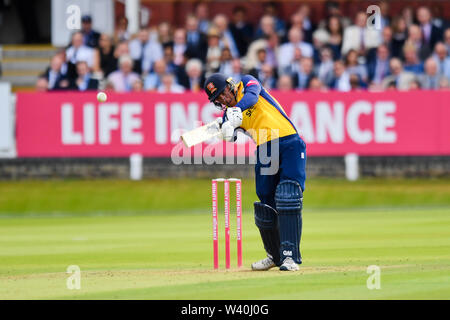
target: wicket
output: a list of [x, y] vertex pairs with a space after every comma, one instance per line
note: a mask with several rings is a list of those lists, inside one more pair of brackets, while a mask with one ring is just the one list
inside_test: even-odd
[[230, 269], [230, 195], [230, 182], [236, 182], [236, 217], [237, 221], [236, 225], [237, 239], [237, 266], [242, 267], [242, 217], [241, 194], [241, 180], [233, 178], [225, 179], [227, 178], [218, 178], [216, 179], [212, 179], [212, 203], [213, 225], [213, 240], [214, 262], [214, 269], [219, 269], [219, 257], [218, 234], [218, 195], [217, 197], [218, 182], [224, 182], [224, 205], [225, 227], [225, 263], [226, 269]]

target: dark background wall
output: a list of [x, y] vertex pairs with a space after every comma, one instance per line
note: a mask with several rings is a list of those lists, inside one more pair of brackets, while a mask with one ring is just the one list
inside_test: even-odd
[[[129, 179], [130, 162], [128, 158], [23, 158], [21, 159], [0, 159], [0, 180], [66, 178], [80, 178], [84, 179], [97, 178], [114, 178]], [[437, 156], [435, 157], [359, 157], [360, 176], [367, 177], [450, 177], [450, 156]], [[254, 166], [250, 164], [240, 165], [173, 165], [170, 158], [145, 158], [143, 162], [143, 175], [144, 179], [155, 178], [180, 178], [187, 177], [198, 178], [231, 177], [245, 178], [254, 176]], [[343, 157], [309, 157], [307, 163], [307, 177], [324, 177], [341, 178], [345, 177], [345, 165]]]
[[[278, 7], [279, 17], [289, 21], [289, 17], [303, 4], [308, 4], [311, 8], [311, 17], [314, 24], [324, 18], [326, 0], [301, 0], [267, 1], [256, 0], [244, 1], [222, 0], [213, 1], [173, 0], [164, 1], [146, 0], [141, 0], [141, 5], [151, 9], [151, 19], [149, 25], [154, 25], [164, 21], [168, 21], [176, 26], [183, 26], [185, 22], [185, 18], [187, 13], [193, 12], [196, 3], [201, 2], [206, 3], [209, 9], [210, 17], [218, 13], [224, 13], [230, 17], [234, 7], [241, 6], [246, 8], [248, 21], [253, 23], [257, 23], [263, 14], [264, 3], [275, 2]], [[388, 0], [390, 15], [398, 15], [404, 7], [416, 8], [424, 5], [430, 7], [435, 16], [450, 19], [450, 1], [446, 0]], [[350, 17], [354, 17], [356, 12], [360, 10], [366, 11], [368, 6], [379, 3], [381, 1], [365, 0], [333, 0], [338, 3], [343, 15]], [[120, 2], [116, 0], [115, 7], [116, 17], [125, 15], [124, 5]]]

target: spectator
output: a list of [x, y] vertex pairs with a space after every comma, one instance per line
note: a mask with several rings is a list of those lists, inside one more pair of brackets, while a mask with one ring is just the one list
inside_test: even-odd
[[289, 22], [289, 26], [288, 30], [295, 28], [303, 31], [304, 20], [304, 16], [297, 9], [297, 11], [293, 13], [290, 17]]
[[176, 83], [173, 75], [169, 73], [162, 74], [162, 78], [161, 83], [156, 90], [160, 93], [182, 93], [184, 92], [184, 88], [180, 85]]
[[407, 29], [408, 28], [412, 25], [414, 24], [414, 13], [412, 8], [410, 7], [404, 7], [401, 13], [401, 17], [402, 17], [406, 24]]
[[438, 66], [435, 60], [436, 59], [434, 59], [430, 57], [425, 62], [424, 69], [425, 67], [425, 74], [423, 74], [419, 76], [419, 80], [421, 84], [421, 88], [425, 89], [426, 90], [435, 90], [440, 88], [441, 81], [446, 78], [444, 77], [439, 74], [438, 70]]
[[102, 77], [106, 77], [111, 73], [117, 69], [117, 60], [114, 55], [115, 48], [113, 44], [110, 36], [102, 32], [99, 39], [99, 45], [98, 50], [95, 50], [94, 55], [94, 62], [93, 71], [96, 73], [101, 73]]
[[441, 79], [439, 83], [439, 89], [444, 90], [446, 90], [450, 88], [450, 82], [447, 78], [443, 77], [441, 77]]
[[412, 90], [420, 90], [421, 88], [420, 80], [419, 82], [416, 78], [415, 80], [411, 81], [409, 88], [410, 92]]
[[334, 66], [332, 54], [332, 50], [327, 47], [325, 47], [321, 49], [320, 54], [320, 58], [321, 62], [318, 65], [316, 69], [316, 73], [318, 78], [321, 82], [326, 84], [331, 82], [333, 77], [333, 70]]
[[94, 48], [98, 47], [100, 35], [100, 33], [92, 29], [92, 19], [90, 15], [84, 15], [81, 19], [81, 31], [83, 35], [83, 44], [92, 48]]
[[112, 82], [107, 80], [104, 87], [104, 91], [107, 92], [111, 92], [115, 91], [114, 86]]
[[439, 75], [443, 76], [450, 80], [450, 56], [447, 55], [447, 49], [445, 45], [441, 42], [438, 42], [435, 46], [435, 48], [433, 56], [437, 64], [438, 70]]
[[261, 69], [262, 65], [266, 64], [267, 58], [266, 49], [264, 48], [260, 48], [257, 53], [257, 61], [253, 68], [251, 68], [248, 73], [256, 78], [259, 78], [259, 74], [261, 71]]
[[403, 66], [401, 60], [397, 58], [391, 58], [390, 63], [390, 75], [385, 78], [382, 83], [382, 87], [385, 89], [392, 88], [392, 86], [399, 90], [408, 90], [411, 82], [414, 81], [415, 77], [413, 73], [409, 72], [403, 70]]
[[266, 2], [268, 3], [264, 3], [263, 14], [263, 15], [267, 15], [273, 17], [274, 22], [275, 26], [275, 31], [278, 35], [280, 38], [284, 38], [286, 34], [286, 25], [284, 21], [278, 17], [278, 3], [274, 2]]
[[163, 49], [163, 60], [165, 61], [167, 68], [167, 72], [174, 74], [176, 73], [180, 66], [177, 66], [174, 61], [174, 59], [173, 46], [169, 45], [165, 45]]
[[295, 73], [293, 75], [293, 86], [298, 89], [303, 90], [307, 89], [309, 87], [309, 83], [311, 79], [311, 78], [315, 77], [313, 59], [308, 57], [301, 57], [299, 70]]
[[277, 89], [281, 91], [285, 92], [293, 90], [293, 83], [292, 78], [290, 75], [284, 74], [279, 77], [277, 84]]
[[222, 53], [220, 59], [220, 63], [218, 72], [223, 74], [227, 76], [230, 76], [232, 72], [232, 62], [233, 58], [229, 49], [229, 48], [226, 47], [222, 49]]
[[447, 55], [450, 56], [450, 28], [449, 28], [445, 30], [444, 35], [444, 43], [447, 49]]
[[309, 82], [309, 87], [307, 88], [311, 91], [326, 91], [327, 88], [324, 85], [319, 78], [315, 77], [312, 77]]
[[396, 57], [400, 58], [402, 53], [402, 49], [407, 37], [407, 26], [404, 18], [402, 17], [396, 17], [393, 19], [392, 26], [392, 50], [391, 52], [393, 57]]
[[164, 47], [169, 46], [173, 46], [174, 42], [173, 41], [172, 26], [166, 21], [159, 23], [157, 30], [157, 39], [154, 40], [158, 42]]
[[173, 44], [174, 61], [175, 65], [179, 66], [180, 65], [184, 62], [184, 55], [187, 47], [186, 40], [186, 33], [185, 29], [181, 28], [179, 28], [175, 30], [174, 35], [174, 46]]
[[229, 29], [228, 24], [228, 18], [223, 14], [219, 14], [214, 17], [214, 18], [213, 22], [215, 27], [216, 27], [220, 37], [220, 41], [221, 41], [223, 47], [228, 47], [234, 59], [239, 57], [239, 53], [237, 49], [236, 42], [232, 34]]
[[240, 59], [236, 59], [238, 58], [234, 59], [233, 59], [231, 64], [232, 70], [231, 74], [230, 75], [232, 79], [236, 82], [240, 82], [242, 78], [243, 74], [242, 66], [241, 63]]
[[60, 56], [60, 57], [62, 61], [61, 69], [60, 70], [63, 75], [67, 77], [68, 71], [68, 64], [66, 56], [66, 50], [63, 48], [57, 51], [56, 55]]
[[391, 18], [389, 15], [389, 5], [387, 1], [381, 1], [378, 5], [379, 9], [380, 7], [380, 12], [381, 28], [383, 29], [391, 25]]
[[441, 5], [437, 3], [433, 3], [430, 7], [430, 9], [432, 17], [431, 23], [434, 25], [442, 31], [448, 26], [450, 25], [450, 21], [448, 20], [446, 21], [443, 17], [445, 10]]
[[361, 80], [361, 79], [358, 74], [354, 73], [352, 75], [351, 73], [349, 78], [350, 86], [350, 90], [353, 91], [359, 91], [364, 89], [365, 85]]
[[232, 23], [230, 25], [230, 31], [232, 35], [235, 40], [238, 51], [240, 56], [245, 56], [247, 52], [248, 47], [252, 40], [254, 31], [253, 30], [253, 26], [247, 22], [247, 12], [245, 8], [240, 6], [238, 6], [233, 9]]
[[422, 34], [421, 30], [419, 26], [412, 24], [408, 29], [408, 37], [405, 43], [407, 42], [414, 45], [415, 48], [418, 56], [421, 61], [424, 61], [431, 53], [429, 46], [423, 46], [422, 43]]
[[414, 73], [416, 75], [423, 73], [424, 69], [423, 64], [419, 59], [417, 55], [417, 52], [415, 47], [414, 44], [407, 42], [403, 48], [403, 54], [405, 62], [404, 63], [404, 70], [407, 71]]
[[296, 11], [301, 15], [302, 19], [302, 29], [304, 33], [304, 38], [306, 42], [312, 43], [313, 38], [312, 37], [314, 29], [315, 31], [315, 26], [314, 26], [310, 17], [311, 11], [310, 7], [306, 4], [302, 4], [298, 10]]
[[44, 77], [38, 77], [37, 82], [36, 80], [35, 91], [38, 92], [47, 92], [49, 84], [46, 78]]
[[367, 28], [366, 23], [366, 13], [363, 11], [356, 13], [355, 24], [346, 28], [344, 32], [343, 40], [342, 45], [342, 54], [346, 55], [351, 49], [357, 50], [358, 55], [365, 56], [368, 49], [373, 48], [378, 46], [380, 42], [380, 36], [379, 31], [373, 28]]
[[86, 62], [84, 61], [78, 61], [76, 65], [77, 69], [77, 78], [72, 81], [70, 85], [70, 89], [81, 91], [92, 90], [97, 90], [99, 85], [99, 81], [97, 79], [93, 79], [88, 66]]
[[119, 18], [118, 16], [116, 23], [116, 27], [114, 31], [114, 35], [113, 38], [114, 44], [117, 44], [124, 41], [128, 41], [130, 39], [130, 35], [128, 31], [128, 19], [124, 16], [120, 16]]
[[334, 1], [327, 1], [325, 4], [325, 19], [319, 22], [318, 28], [325, 28], [331, 16], [332, 17], [338, 17], [342, 26], [342, 30], [343, 29], [351, 25], [351, 20], [343, 15], [340, 9], [340, 5], [338, 2]]
[[203, 65], [201, 60], [193, 58], [187, 61], [185, 68], [186, 76], [183, 82], [180, 81], [180, 84], [187, 90], [194, 92], [199, 92], [201, 89], [205, 80], [203, 69]]
[[312, 45], [303, 41], [303, 34], [301, 30], [295, 28], [291, 28], [288, 32], [289, 42], [281, 45], [278, 54], [279, 72], [282, 73], [285, 68], [290, 65], [294, 58], [295, 49], [296, 47], [300, 49], [303, 57], [307, 57], [309, 58], [313, 57], [313, 49]]
[[274, 33], [268, 37], [266, 44], [266, 55], [267, 55], [266, 59], [266, 63], [270, 64], [271, 66], [275, 68], [278, 66], [278, 62], [277, 57], [278, 57], [280, 41], [279, 37], [277, 33]]
[[[391, 27], [387, 26], [388, 27], [383, 28], [381, 33], [382, 39], [380, 45], [382, 44], [386, 45], [388, 49], [391, 54], [393, 52], [393, 48], [392, 31]], [[375, 59], [376, 54], [377, 50], [378, 47], [368, 49], [367, 58], [368, 63]]]
[[121, 56], [125, 55], [129, 55], [129, 50], [128, 41], [123, 41], [119, 43], [118, 43], [115, 48], [114, 51], [114, 56], [115, 64], [116, 66], [115, 71], [119, 69], [119, 60]]
[[69, 47], [66, 51], [66, 60], [68, 65], [67, 76], [69, 80], [73, 80], [77, 77], [76, 70], [76, 65], [78, 61], [86, 61], [90, 69], [93, 67], [94, 55], [94, 50], [91, 48], [83, 44], [83, 34], [78, 31], [72, 35], [71, 45]]
[[205, 34], [207, 34], [211, 26], [211, 24], [209, 18], [209, 12], [207, 4], [203, 2], [199, 2], [195, 7], [194, 12], [195, 10], [195, 16], [197, 17], [199, 25], [199, 31]]
[[319, 64], [321, 60], [321, 52], [320, 54], [321, 49], [325, 47], [329, 41], [329, 34], [326, 30], [322, 29], [317, 29], [313, 34], [313, 48], [314, 54], [313, 52], [314, 62], [315, 64]]
[[264, 37], [266, 38], [256, 40], [251, 43], [247, 52], [247, 56], [245, 58], [246, 66], [249, 70], [256, 67], [258, 64], [258, 53], [261, 49], [265, 50], [266, 55], [266, 59], [265, 63], [267, 63], [276, 68], [278, 64], [279, 46], [279, 39], [278, 35], [274, 31], [270, 36]]
[[163, 56], [162, 47], [159, 43], [150, 39], [149, 35], [149, 31], [145, 28], [141, 28], [138, 33], [138, 37], [130, 41], [129, 46], [130, 55], [134, 62], [133, 72], [140, 74], [146, 75], [151, 69], [155, 61], [162, 59]]
[[186, 55], [190, 58], [197, 58], [205, 62], [206, 56], [205, 56], [207, 49], [207, 36], [199, 31], [198, 26], [198, 21], [195, 15], [188, 15], [186, 19], [186, 35], [187, 39], [186, 44]]
[[367, 80], [367, 68], [365, 64], [360, 64], [358, 61], [358, 55], [357, 51], [352, 49], [352, 50], [348, 51], [348, 52], [345, 58], [345, 62], [347, 71], [349, 75], [356, 74], [362, 82], [366, 82]]
[[[294, 57], [292, 61], [284, 70], [279, 70], [280, 74], [288, 74], [292, 76], [293, 75], [296, 73], [300, 72], [301, 68], [301, 63], [303, 56], [301, 51], [300, 48], [295, 48], [294, 51]], [[295, 83], [294, 81], [294, 85], [295, 87]]]
[[261, 83], [264, 88], [269, 90], [271, 89], [275, 89], [277, 84], [277, 81], [276, 72], [274, 68], [268, 64], [265, 64], [261, 66], [261, 70], [259, 74], [258, 75], [258, 79]]
[[[386, 85], [385, 91], [397, 91], [397, 89], [396, 82], [394, 81], [389, 81]], [[408, 89], [409, 91], [409, 88]]]
[[389, 52], [388, 48], [384, 43], [378, 47], [376, 56], [375, 60], [370, 62], [367, 66], [368, 81], [373, 84], [377, 86], [381, 85], [383, 80], [389, 73]]
[[61, 69], [64, 61], [60, 54], [55, 54], [51, 60], [50, 65], [44, 73], [40, 77], [46, 79], [48, 84], [48, 90], [52, 91], [53, 90], [57, 90], [66, 89], [69, 84], [66, 76], [62, 73]]
[[206, 57], [206, 77], [213, 73], [217, 71], [220, 65], [221, 52], [222, 52], [220, 44], [220, 36], [218, 30], [213, 26], [208, 33], [208, 47]]
[[132, 87], [132, 91], [135, 92], [142, 92], [143, 90], [143, 81], [141, 79], [137, 79], [133, 82]]
[[329, 85], [330, 88], [339, 91], [350, 91], [351, 88], [350, 83], [350, 79], [349, 75], [346, 71], [345, 67], [345, 63], [341, 60], [338, 60], [334, 62], [334, 76], [330, 84]]
[[269, 15], [264, 15], [260, 20], [259, 27], [255, 34], [255, 39], [264, 39], [271, 35], [271, 34], [276, 33], [275, 28], [275, 20], [273, 16]]
[[329, 38], [328, 45], [331, 49], [332, 50], [334, 59], [340, 59], [341, 57], [342, 46], [343, 34], [343, 29], [341, 21], [337, 16], [332, 16], [327, 20], [326, 29], [329, 34]]
[[162, 83], [162, 79], [163, 75], [167, 73], [167, 65], [164, 59], [163, 59], [156, 61], [153, 68], [153, 71], [148, 74], [145, 78], [144, 83], [144, 88], [146, 91], [149, 90], [156, 90]]
[[134, 82], [139, 79], [139, 75], [132, 71], [133, 67], [133, 62], [132, 58], [128, 55], [122, 55], [119, 59], [119, 70], [113, 72], [109, 75], [107, 79], [111, 84], [115, 91], [120, 92], [127, 92], [131, 91]]
[[432, 18], [431, 13], [429, 7], [422, 6], [417, 9], [416, 14], [418, 22], [419, 22], [422, 33], [422, 46], [427, 47], [430, 52], [432, 51], [434, 47], [437, 42], [442, 40], [442, 30], [434, 25], [433, 25], [431, 20]]

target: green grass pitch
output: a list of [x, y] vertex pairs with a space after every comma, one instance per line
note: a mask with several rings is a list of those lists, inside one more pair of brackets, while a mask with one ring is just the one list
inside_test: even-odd
[[[244, 267], [236, 269], [235, 214], [231, 215], [232, 239], [232, 270], [224, 270], [223, 223], [223, 210], [220, 211], [220, 271], [212, 270], [212, 228], [210, 179], [180, 180], [147, 180], [138, 182], [111, 180], [80, 181], [76, 180], [0, 182], [0, 299], [450, 299], [450, 180], [394, 180], [366, 179], [356, 182], [342, 180], [314, 179], [308, 181], [304, 197], [302, 248], [303, 261], [300, 272], [288, 273], [273, 269], [266, 272], [252, 272], [249, 264], [265, 256], [253, 217], [252, 204], [256, 199], [253, 180], [243, 180], [243, 243]], [[67, 284], [69, 264], [80, 267], [81, 289], [68, 290]], [[380, 289], [369, 290], [367, 285], [369, 265], [380, 266]]]

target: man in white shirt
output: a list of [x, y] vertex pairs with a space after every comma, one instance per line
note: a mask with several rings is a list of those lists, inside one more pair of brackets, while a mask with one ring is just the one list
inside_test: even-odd
[[313, 49], [312, 45], [303, 41], [303, 32], [298, 28], [290, 28], [288, 35], [289, 42], [281, 45], [279, 49], [278, 54], [279, 72], [282, 73], [292, 62], [294, 58], [295, 48], [299, 48], [303, 57], [309, 58], [313, 57]]
[[175, 79], [173, 75], [169, 73], [165, 73], [162, 77], [162, 82], [160, 86], [158, 87], [157, 91], [160, 93], [182, 93], [185, 91], [183, 86], [180, 85], [175, 82]]
[[148, 30], [146, 28], [142, 28], [139, 32], [137, 38], [129, 42], [129, 49], [131, 58], [135, 61], [135, 66], [134, 71], [141, 74], [146, 74], [150, 71], [152, 67], [154, 62], [163, 58], [163, 50], [161, 44], [157, 42], [150, 39]]
[[359, 55], [365, 55], [368, 49], [377, 47], [381, 41], [381, 30], [378, 30], [373, 27], [368, 28], [366, 23], [367, 19], [366, 14], [363, 10], [357, 13], [355, 20], [355, 24], [346, 28], [345, 28], [344, 32], [342, 48], [342, 54], [345, 55], [352, 49], [358, 51]]
[[440, 75], [438, 71], [438, 65], [435, 59], [431, 57], [425, 61], [424, 69], [425, 73], [421, 75], [419, 75], [419, 81], [421, 85], [421, 88], [427, 90], [435, 90], [440, 88], [441, 84], [441, 82], [445, 80], [445, 77]]
[[435, 46], [433, 57], [437, 63], [438, 71], [439, 75], [446, 77], [450, 82], [450, 56], [448, 56], [447, 48], [446, 47], [444, 43], [440, 42], [438, 42]]
[[214, 17], [214, 18], [213, 22], [216, 28], [217, 28], [221, 38], [220, 39], [222, 44], [230, 49], [231, 55], [232, 53], [233, 58], [239, 58], [239, 53], [233, 36], [228, 27], [228, 18], [223, 14], [219, 14]]
[[128, 55], [124, 55], [119, 58], [119, 70], [116, 71], [110, 74], [107, 79], [109, 84], [113, 87], [115, 91], [120, 92], [131, 92], [133, 85], [136, 80], [140, 79], [139, 75], [133, 72], [132, 73], [133, 62], [132, 58]]
[[397, 58], [391, 58], [389, 63], [390, 67], [390, 75], [384, 78], [382, 84], [383, 88], [386, 89], [394, 85], [396, 89], [403, 91], [405, 90], [409, 90], [411, 83], [416, 79], [415, 75], [411, 72], [406, 71], [403, 69], [403, 65], [401, 60]]
[[184, 63], [184, 54], [187, 48], [187, 44], [186, 33], [185, 29], [181, 28], [179, 28], [175, 30], [174, 35], [173, 54], [174, 52], [174, 64], [178, 66]]
[[153, 70], [144, 78], [144, 89], [147, 90], [155, 90], [160, 86], [162, 82], [162, 78], [165, 73], [167, 73], [167, 65], [164, 59], [162, 59], [155, 62]]
[[341, 60], [337, 60], [334, 64], [334, 78], [330, 86], [331, 88], [336, 90], [339, 91], [350, 91], [351, 87], [350, 82], [350, 77], [348, 73], [346, 70], [344, 62]]
[[72, 36], [71, 46], [66, 50], [66, 60], [68, 64], [68, 78], [74, 79], [76, 76], [76, 66], [77, 62], [81, 61], [85, 61], [90, 69], [93, 65], [94, 54], [94, 50], [91, 48], [83, 44], [84, 39], [83, 38], [83, 34], [80, 32], [75, 32]]

